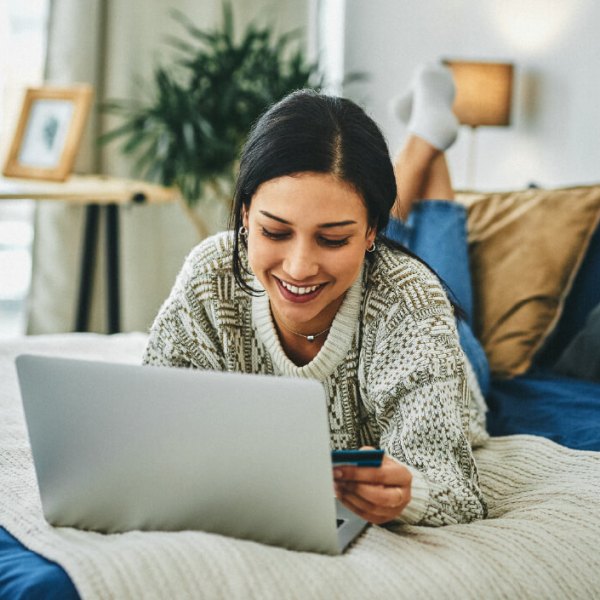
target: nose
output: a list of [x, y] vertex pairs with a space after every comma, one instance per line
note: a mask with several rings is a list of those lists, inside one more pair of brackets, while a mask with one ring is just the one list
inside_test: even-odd
[[299, 282], [303, 282], [318, 274], [319, 268], [317, 254], [310, 245], [299, 241], [288, 248], [282, 265], [285, 272], [292, 280]]

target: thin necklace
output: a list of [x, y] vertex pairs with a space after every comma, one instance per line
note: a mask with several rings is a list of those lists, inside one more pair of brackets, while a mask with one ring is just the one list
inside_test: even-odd
[[332, 328], [330, 326], [323, 330], [317, 333], [309, 335], [306, 335], [299, 332], [295, 331], [287, 326], [282, 322], [281, 324], [284, 328], [293, 334], [301, 337], [306, 339], [307, 341], [312, 343], [318, 337], [328, 332]]

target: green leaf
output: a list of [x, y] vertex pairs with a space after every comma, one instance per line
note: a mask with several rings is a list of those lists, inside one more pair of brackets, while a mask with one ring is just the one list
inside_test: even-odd
[[320, 85], [322, 81], [315, 64], [308, 64], [300, 45], [301, 31], [296, 29], [277, 36], [272, 25], [264, 26], [250, 22], [236, 38], [234, 12], [231, 2], [225, 1], [222, 7], [222, 21], [219, 27], [210, 29], [197, 26], [181, 11], [171, 9], [170, 14], [182, 29], [182, 36], [167, 36], [166, 44], [177, 51], [173, 61], [157, 66], [150, 80], [139, 83], [141, 101], [109, 100], [100, 108], [121, 120], [119, 125], [99, 138], [104, 143], [115, 140], [121, 140], [120, 152], [134, 156], [136, 172], [149, 179], [179, 186], [186, 201], [191, 204], [198, 201], [206, 185], [213, 189], [218, 178], [233, 181], [240, 149], [252, 125], [269, 105], [295, 89]]

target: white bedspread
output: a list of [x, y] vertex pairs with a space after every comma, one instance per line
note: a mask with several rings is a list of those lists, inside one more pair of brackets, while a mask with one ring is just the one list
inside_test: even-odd
[[267, 598], [330, 599], [471, 598], [475, 599], [514, 598], [600, 598], [600, 453], [573, 451], [532, 435], [495, 438], [476, 453], [483, 489], [490, 506], [490, 517], [483, 522], [439, 528], [404, 527], [392, 532], [380, 527], [370, 527], [344, 556], [334, 557], [295, 552], [201, 532], [161, 533], [135, 532], [110, 536], [49, 526], [43, 519], [22, 413], [13, 359], [18, 353], [27, 352], [138, 363], [145, 339], [141, 334], [109, 336], [75, 334], [22, 339], [0, 343], [0, 523], [31, 549], [63, 565], [83, 598]]

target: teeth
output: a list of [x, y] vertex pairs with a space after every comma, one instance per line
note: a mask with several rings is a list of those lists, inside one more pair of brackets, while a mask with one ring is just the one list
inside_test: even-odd
[[304, 295], [313, 292], [321, 286], [318, 285], [307, 287], [299, 287], [291, 285], [281, 280], [280, 279], [281, 284], [288, 290], [294, 294], [299, 295]]

